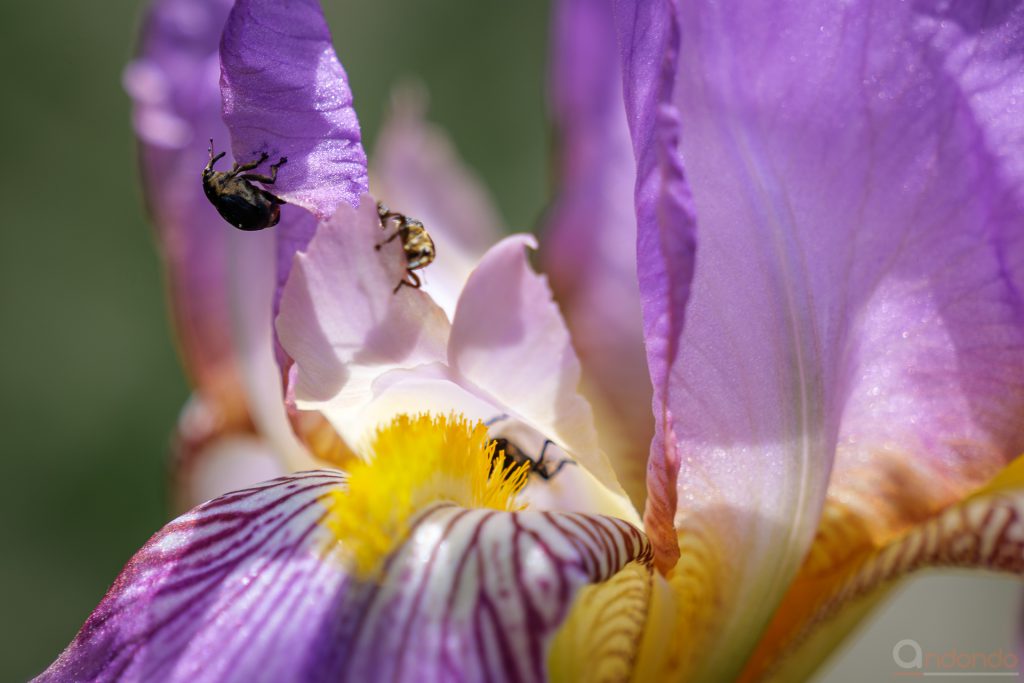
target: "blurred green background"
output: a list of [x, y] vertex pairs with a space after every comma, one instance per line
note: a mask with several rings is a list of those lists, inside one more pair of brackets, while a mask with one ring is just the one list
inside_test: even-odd
[[[168, 324], [159, 266], [137, 187], [128, 100], [120, 88], [121, 69], [130, 58], [142, 6], [137, 0], [109, 0], [101, 5], [61, 0], [48, 3], [18, 3], [7, 8], [0, 54], [4, 59], [3, 155], [4, 245], [0, 253], [0, 308], [2, 331], [0, 410], [4, 460], [0, 512], [0, 681], [22, 681], [44, 668], [68, 642], [129, 556], [166, 520], [165, 459], [171, 430], [188, 392], [179, 369]], [[544, 205], [547, 181], [547, 145], [543, 101], [548, 3], [505, 3], [464, 0], [347, 2], [330, 0], [325, 4], [338, 52], [349, 73], [368, 148], [372, 148], [391, 87], [410, 75], [425, 81], [431, 94], [431, 118], [450, 132], [468, 163], [483, 175], [510, 226], [530, 228]], [[939, 627], [934, 648], [981, 640], [990, 649], [1009, 646], [1016, 609], [1016, 584], [997, 580], [943, 579], [913, 586], [910, 597], [886, 611], [879, 625], [828, 674], [828, 680], [875, 680], [865, 661], [891, 672], [891, 645], [923, 628]]]

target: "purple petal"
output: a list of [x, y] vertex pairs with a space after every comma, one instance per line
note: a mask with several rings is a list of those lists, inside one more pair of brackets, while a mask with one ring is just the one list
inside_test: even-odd
[[686, 3], [679, 21], [682, 47], [674, 98], [683, 123], [681, 148], [699, 217], [702, 237], [687, 320], [670, 373], [668, 404], [677, 448], [692, 462], [679, 472], [677, 494], [693, 502], [677, 513], [678, 526], [746, 550], [723, 563], [716, 582], [724, 591], [724, 623], [731, 624], [697, 674], [713, 679], [730, 678], [790, 579], [813, 536], [833, 457], [836, 461], [831, 494], [859, 516], [872, 538], [880, 540], [955, 501], [1024, 450], [1024, 333], [1024, 256], [1022, 194], [1024, 129], [1017, 98], [1024, 81], [1019, 37], [1024, 29], [1024, 9], [978, 3], [929, 7], [928, 3]]
[[556, 134], [555, 172], [558, 185], [553, 205], [545, 220], [546, 228], [540, 254], [554, 294], [562, 309], [582, 365], [584, 392], [593, 406], [602, 446], [626, 489], [637, 503], [644, 500], [646, 464], [654, 429], [651, 408], [651, 386], [646, 366], [636, 265], [636, 216], [634, 208], [635, 163], [625, 114], [612, 3], [587, 0], [563, 0], [555, 5], [549, 97]]
[[318, 0], [237, 0], [228, 20], [221, 45], [221, 87], [224, 105], [224, 119], [231, 133], [235, 161], [246, 162], [266, 152], [273, 162], [284, 155], [288, 158], [271, 190], [292, 204], [303, 206], [321, 219], [328, 219], [342, 201], [355, 207], [368, 186], [365, 154], [346, 76], [332, 45], [329, 31]]
[[641, 533], [627, 523], [608, 517], [535, 512], [507, 513], [440, 506], [422, 515], [406, 541], [387, 561], [380, 576], [364, 581], [347, 574], [340, 543], [323, 522], [330, 510], [323, 500], [345, 482], [340, 473], [307, 472], [228, 494], [172, 522], [155, 536], [131, 561], [69, 647], [37, 681], [282, 681], [455, 680], [544, 681], [548, 640], [567, 615], [577, 590], [589, 583], [607, 580], [632, 561], [650, 566], [650, 547]]
[[280, 225], [273, 233], [241, 235], [221, 219], [204, 194], [197, 174], [205, 163], [209, 137], [225, 140], [228, 132], [221, 119], [218, 43], [231, 3], [188, 0], [160, 0], [152, 5], [144, 26], [140, 54], [125, 72], [125, 86], [133, 97], [135, 126], [139, 141], [145, 193], [167, 269], [171, 303], [184, 362], [197, 393], [193, 405], [200, 408], [183, 418], [179, 435], [180, 481], [189, 480], [207, 446], [226, 434], [259, 432], [280, 455], [288, 468], [308, 469], [310, 461], [287, 425], [277, 368], [274, 364], [271, 317], [274, 293], [275, 238], [306, 230], [316, 220], [297, 207], [285, 207]]

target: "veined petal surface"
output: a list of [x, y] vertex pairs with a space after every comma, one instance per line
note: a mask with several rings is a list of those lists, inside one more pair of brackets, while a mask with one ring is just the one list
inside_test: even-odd
[[836, 461], [831, 497], [859, 517], [869, 535], [880, 539], [925, 518], [984, 482], [1023, 449], [1024, 333], [1020, 113], [1022, 9], [1013, 3], [679, 3], [680, 53], [673, 98], [682, 123], [681, 150], [696, 208], [700, 239], [692, 292], [677, 356], [670, 362], [668, 404], [679, 461], [676, 526], [744, 548], [741, 564], [720, 553], [714, 583], [721, 587], [720, 647], [705, 653], [697, 678], [730, 678], [773, 611], [811, 541], [833, 457]]
[[235, 160], [245, 163], [266, 152], [269, 164], [284, 156], [289, 160], [280, 170], [272, 191], [289, 202], [304, 207], [322, 220], [330, 217], [341, 202], [355, 206], [367, 188], [366, 159], [348, 80], [332, 46], [330, 33], [318, 0], [238, 0], [232, 9], [221, 44], [221, 84], [224, 106], [224, 119], [230, 129]]
[[37, 681], [287, 681], [448, 680], [544, 681], [548, 640], [568, 612], [576, 592], [588, 583], [604, 581], [632, 562], [650, 566], [650, 547], [640, 532], [623, 521], [595, 516], [533, 512], [508, 513], [443, 505], [427, 509], [375, 578], [365, 580], [347, 572], [341, 544], [325, 524], [330, 494], [344, 485], [344, 475], [334, 472], [305, 472], [226, 495], [170, 523], [134, 557], [70, 646]]

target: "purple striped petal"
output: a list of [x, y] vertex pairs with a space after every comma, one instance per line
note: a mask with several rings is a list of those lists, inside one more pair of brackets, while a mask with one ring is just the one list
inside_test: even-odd
[[555, 169], [557, 186], [553, 205], [545, 220], [546, 228], [540, 251], [543, 266], [566, 319], [583, 371], [583, 389], [595, 412], [600, 442], [629, 495], [640, 505], [646, 496], [646, 464], [654, 429], [651, 408], [651, 386], [646, 366], [636, 265], [636, 214], [634, 208], [635, 163], [625, 114], [612, 3], [589, 0], [563, 0], [555, 4], [549, 91], [550, 109], [556, 133]]
[[275, 480], [213, 500], [168, 524], [133, 557], [71, 644], [37, 681], [299, 681], [321, 660], [315, 637], [336, 614], [333, 605], [346, 584], [332, 533], [320, 523], [328, 511], [319, 501], [344, 481], [339, 473], [311, 472]]
[[608, 580], [633, 559], [650, 565], [650, 548], [642, 534], [632, 526], [615, 518], [565, 513], [529, 512], [511, 513], [443, 507], [427, 515], [388, 566], [380, 588], [374, 592], [356, 624], [338, 623], [334, 642], [346, 643], [332, 654], [347, 681], [393, 680], [545, 681], [548, 642], [567, 615], [577, 590], [590, 583]]
[[288, 163], [281, 167], [272, 191], [289, 202], [306, 208], [322, 220], [330, 217], [342, 201], [355, 207], [368, 185], [365, 153], [346, 75], [333, 49], [329, 31], [318, 0], [237, 0], [228, 20], [221, 45], [221, 83], [225, 121], [230, 129], [235, 160], [248, 161], [266, 152], [273, 160], [286, 155]]
[[202, 506], [166, 526], [131, 561], [66, 651], [37, 681], [192, 681], [196, 682], [426, 680], [544, 681], [548, 641], [569, 610], [575, 593], [586, 584], [606, 580], [632, 561], [650, 566], [650, 547], [641, 533], [623, 521], [605, 517], [537, 512], [504, 513], [443, 506], [426, 511], [417, 521], [407, 540], [387, 561], [378, 578], [363, 581], [347, 574], [339, 542], [322, 522], [329, 511], [323, 499], [345, 483], [340, 473], [306, 472], [229, 494]]

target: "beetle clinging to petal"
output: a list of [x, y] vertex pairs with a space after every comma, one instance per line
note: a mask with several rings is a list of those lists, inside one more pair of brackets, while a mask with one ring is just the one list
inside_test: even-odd
[[214, 170], [214, 164], [227, 153], [214, 154], [214, 146], [211, 138], [209, 150], [209, 161], [202, 173], [203, 188], [207, 197], [223, 218], [236, 228], [247, 231], [261, 230], [276, 225], [280, 219], [280, 205], [287, 203], [272, 193], [252, 184], [256, 181], [270, 186], [275, 183], [278, 169], [287, 162], [287, 157], [282, 157], [270, 167], [270, 175], [250, 173], [267, 160], [269, 155], [263, 152], [258, 160], [244, 164], [235, 163], [230, 171], [222, 172]]

